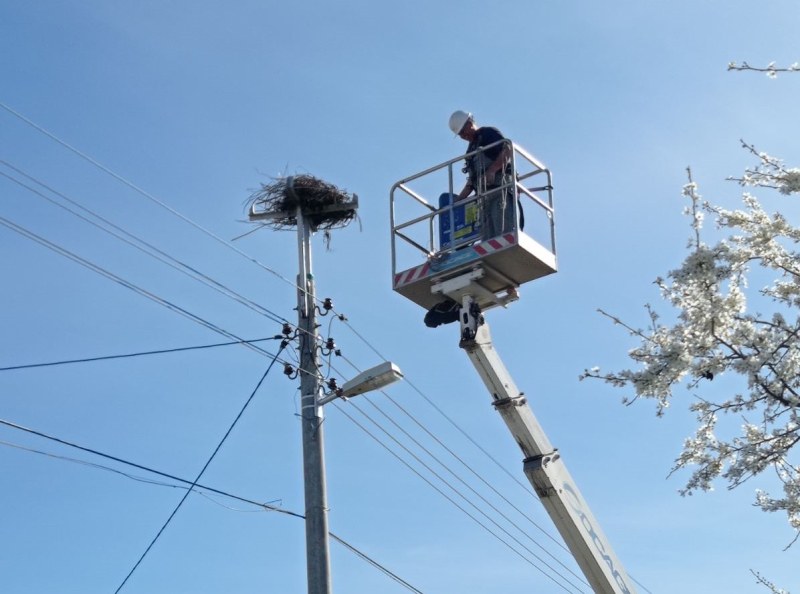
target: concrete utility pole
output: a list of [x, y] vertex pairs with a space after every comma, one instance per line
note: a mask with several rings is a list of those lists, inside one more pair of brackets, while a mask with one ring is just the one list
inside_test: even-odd
[[310, 229], [304, 218], [302, 208], [298, 206], [296, 215], [297, 223], [299, 263], [298, 286], [298, 323], [300, 347], [301, 410], [304, 473], [308, 590], [309, 594], [327, 594], [331, 593], [326, 486], [323, 439], [323, 411], [318, 402], [321, 395], [321, 391], [317, 342], [318, 337], [316, 319], [315, 286], [311, 263]]
[[327, 506], [323, 438], [322, 388], [319, 369], [316, 295], [312, 267], [310, 238], [313, 231], [347, 225], [354, 217], [358, 205], [357, 196], [348, 196], [333, 186], [308, 175], [284, 177], [271, 184], [264, 184], [251, 198], [249, 218], [277, 228], [297, 227], [299, 261], [297, 310], [300, 365], [303, 456], [305, 496], [305, 515], [308, 594], [331, 594]]

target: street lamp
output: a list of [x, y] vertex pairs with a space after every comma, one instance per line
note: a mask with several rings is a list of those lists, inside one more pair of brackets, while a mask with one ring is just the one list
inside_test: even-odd
[[319, 405], [324, 405], [338, 398], [346, 399], [367, 392], [381, 389], [403, 378], [403, 374], [397, 365], [389, 361], [384, 362], [361, 373], [354, 378], [348, 381], [340, 388], [336, 388], [329, 394], [317, 400]]

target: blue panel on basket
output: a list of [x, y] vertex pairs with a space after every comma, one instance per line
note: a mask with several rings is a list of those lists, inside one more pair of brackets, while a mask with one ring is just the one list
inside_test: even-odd
[[459, 249], [452, 252], [443, 253], [431, 259], [430, 264], [431, 271], [437, 273], [464, 264], [473, 260], [477, 260], [480, 256], [475, 249], [468, 248], [466, 249]]
[[[439, 250], [451, 248], [454, 244], [460, 244], [479, 239], [481, 234], [481, 229], [478, 202], [473, 200], [464, 204], [458, 204], [451, 210], [439, 215]], [[452, 193], [443, 193], [439, 199], [439, 209], [445, 208], [451, 204]], [[451, 216], [452, 215], [454, 231], [451, 235]]]

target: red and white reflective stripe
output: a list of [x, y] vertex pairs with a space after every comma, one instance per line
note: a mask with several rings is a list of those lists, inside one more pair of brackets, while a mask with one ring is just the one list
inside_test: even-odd
[[427, 275], [430, 269], [430, 263], [425, 263], [425, 264], [397, 274], [395, 275], [394, 282], [395, 287], [407, 284], [407, 283], [419, 280]]
[[513, 234], [505, 234], [473, 246], [473, 248], [479, 255], [484, 256], [488, 254], [511, 246], [515, 244], [515, 238]]

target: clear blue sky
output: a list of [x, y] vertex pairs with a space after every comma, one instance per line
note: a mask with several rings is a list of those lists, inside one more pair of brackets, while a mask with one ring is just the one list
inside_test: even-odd
[[[595, 311], [600, 307], [644, 325], [642, 304], [659, 300], [651, 281], [679, 263], [689, 231], [680, 194], [689, 164], [705, 198], [733, 208], [742, 192], [725, 178], [754, 163], [739, 146], [740, 137], [798, 166], [800, 76], [726, 72], [728, 61], [787, 65], [799, 59], [800, 12], [795, 0], [706, 2], [373, 2], [8, 1], [0, 4], [0, 101], [227, 242], [247, 231], [243, 206], [250, 190], [271, 176], [305, 171], [360, 195], [360, 222], [334, 234], [330, 252], [315, 238], [314, 261], [319, 296], [330, 296], [351, 325], [332, 322], [330, 332], [349, 361], [364, 369], [387, 357], [401, 365], [409, 380], [387, 392], [410, 416], [380, 393], [326, 411], [330, 529], [425, 593], [564, 592], [546, 575], [552, 572], [507, 536], [519, 555], [477, 525], [381, 446], [382, 442], [435, 484], [439, 481], [357, 410], [356, 406], [442, 475], [448, 474], [393, 424], [397, 423], [492, 503], [492, 508], [451, 477], [447, 480], [529, 549], [567, 576], [577, 567], [551, 537], [556, 533], [540, 503], [469, 441], [467, 435], [524, 484], [519, 452], [461, 349], [453, 326], [427, 330], [419, 307], [390, 290], [389, 190], [394, 181], [460, 154], [464, 146], [445, 126], [453, 109], [468, 109], [537, 155], [554, 171], [559, 273], [523, 287], [519, 303], [488, 315], [497, 348], [584, 493], [629, 573], [651, 593], [762, 592], [748, 571], [752, 567], [787, 588], [800, 589], [798, 546], [782, 551], [793, 535], [782, 517], [751, 508], [757, 483], [682, 499], [677, 493], [686, 475], [666, 476], [693, 424], [685, 392], [665, 418], [657, 419], [650, 403], [621, 406], [622, 392], [577, 378], [585, 366], [624, 367], [630, 339]], [[190, 480], [196, 475], [259, 380], [270, 360], [241, 346], [0, 373], [0, 418]], [[1, 508], [0, 590], [9, 594], [114, 592], [184, 493], [30, 450], [131, 470], [8, 427], [0, 427]], [[217, 343], [221, 336], [3, 227], [0, 231], [0, 367]], [[262, 230], [233, 243], [262, 266], [226, 247], [3, 109], [0, 113], [0, 158], [283, 318], [294, 319], [295, 234]], [[217, 496], [191, 496], [122, 591], [131, 594], [302, 592], [306, 588], [303, 521]], [[0, 215], [244, 339], [274, 336], [280, 325], [109, 236], [0, 176]], [[274, 369], [201, 481], [215, 488], [303, 513], [297, 385]], [[337, 544], [331, 543], [334, 590], [350, 594], [407, 591]], [[765, 205], [800, 218], [798, 206], [769, 197]], [[416, 424], [434, 435], [481, 477], [481, 481]], [[521, 516], [480, 481], [490, 484], [529, 516]], [[344, 412], [371, 429], [381, 444], [353, 423]], [[340, 380], [353, 369], [337, 358]]]

